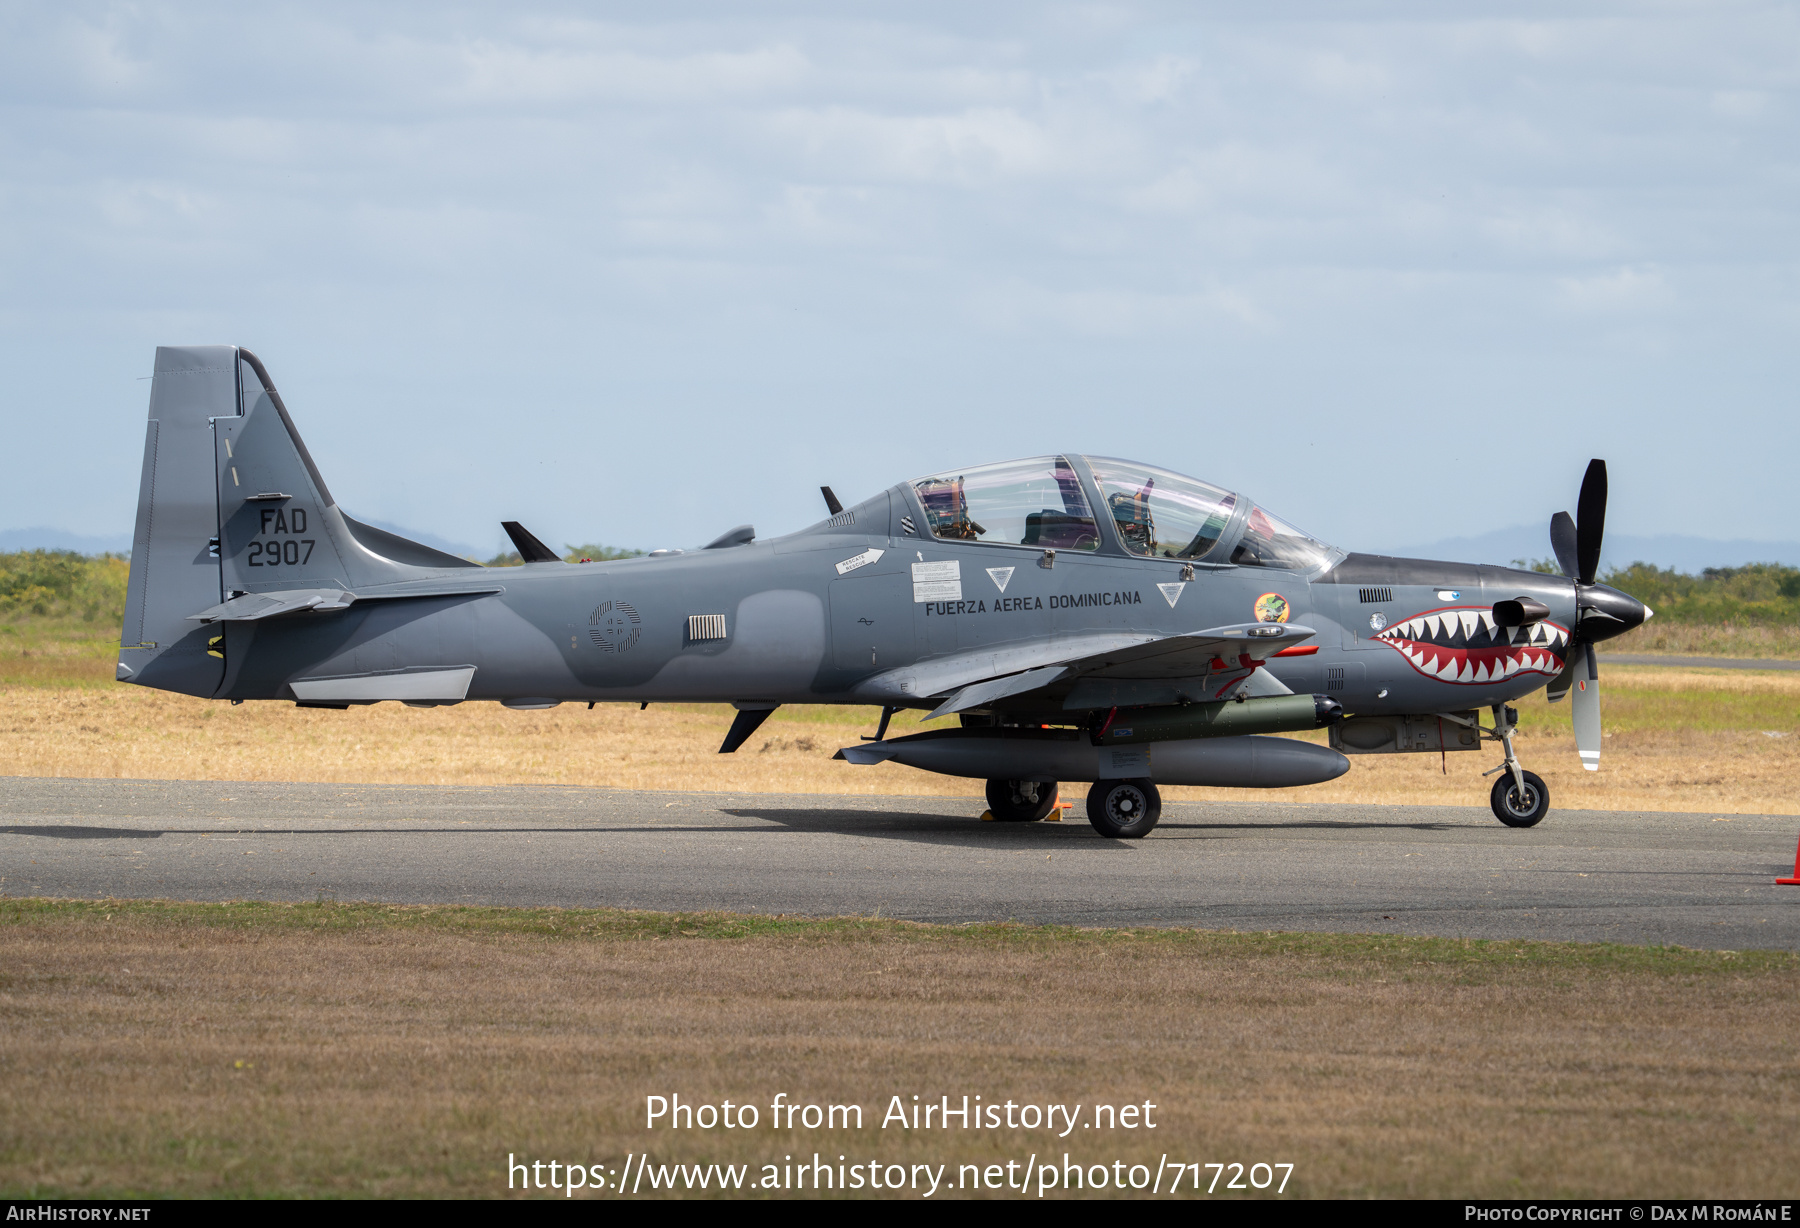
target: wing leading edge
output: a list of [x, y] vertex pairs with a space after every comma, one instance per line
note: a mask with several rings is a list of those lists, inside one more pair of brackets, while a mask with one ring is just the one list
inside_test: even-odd
[[[913, 696], [943, 699], [927, 720], [1010, 699], [1019, 699], [1065, 683], [1072, 684], [1056, 706], [1073, 709], [1218, 698], [1216, 693], [1253, 675], [1273, 652], [1315, 636], [1314, 629], [1297, 625], [1250, 623], [1226, 626], [1180, 636], [1121, 638], [1101, 645], [1088, 641], [1040, 646], [1060, 658], [1048, 660], [1008, 660], [995, 653], [968, 654], [931, 663], [912, 671], [898, 671], [886, 682]], [[918, 689], [904, 690], [908, 682]]]

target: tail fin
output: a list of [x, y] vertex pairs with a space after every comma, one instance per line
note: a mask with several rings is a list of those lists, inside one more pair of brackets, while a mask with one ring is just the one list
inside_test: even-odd
[[158, 347], [118, 674], [118, 679], [189, 694], [215, 695], [224, 675], [222, 630], [190, 617], [236, 595], [312, 586], [349, 589], [418, 578], [443, 569], [478, 565], [359, 523], [338, 509], [262, 364], [245, 349], [214, 347]]

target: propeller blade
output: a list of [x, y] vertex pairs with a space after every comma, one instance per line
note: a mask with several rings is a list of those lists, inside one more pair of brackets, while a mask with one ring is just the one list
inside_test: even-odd
[[1546, 700], [1551, 703], [1560, 702], [1568, 693], [1573, 688], [1580, 656], [1579, 649], [1582, 645], [1577, 644], [1563, 670], [1546, 686]]
[[1606, 465], [1602, 459], [1592, 459], [1582, 482], [1577, 507], [1576, 540], [1579, 569], [1576, 578], [1583, 584], [1592, 584], [1597, 574], [1604, 532], [1608, 487]]
[[1576, 578], [1578, 565], [1577, 550], [1577, 530], [1575, 522], [1565, 510], [1553, 516], [1550, 527], [1550, 537], [1553, 552], [1564, 576], [1571, 579]]
[[1601, 751], [1602, 732], [1600, 710], [1600, 702], [1595, 651], [1591, 644], [1581, 644], [1576, 657], [1577, 666], [1572, 704], [1572, 715], [1578, 751], [1584, 770], [1598, 771]]

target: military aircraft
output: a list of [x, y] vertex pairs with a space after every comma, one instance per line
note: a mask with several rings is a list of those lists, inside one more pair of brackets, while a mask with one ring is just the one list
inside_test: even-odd
[[[484, 699], [527, 710], [570, 702], [731, 702], [738, 713], [719, 751], [734, 753], [780, 704], [862, 704], [881, 710], [875, 735], [837, 753], [852, 764], [894, 763], [986, 781], [990, 816], [1008, 822], [1047, 818], [1065, 782], [1089, 783], [1088, 819], [1107, 838], [1144, 837], [1159, 821], [1161, 784], [1292, 788], [1344, 774], [1351, 754], [1469, 751], [1494, 741], [1502, 752], [1489, 802], [1501, 823], [1529, 828], [1548, 812], [1549, 791], [1515, 754], [1516, 700], [1546, 686], [1553, 701], [1570, 693], [1582, 766], [1598, 769], [1601, 741], [1595, 645], [1651, 617], [1640, 601], [1596, 581], [1607, 500], [1604, 462], [1589, 465], [1574, 518], [1557, 513], [1550, 534], [1561, 574], [1344, 552], [1307, 535], [1243, 495], [1142, 462], [1063, 453], [963, 468], [897, 484], [847, 508], [825, 486], [826, 519], [769, 541], [744, 524], [695, 549], [660, 549], [626, 560], [569, 565], [516, 522], [504, 523], [525, 564], [494, 570], [355, 520], [338, 507], [263, 364], [246, 349], [217, 346], [157, 349], [118, 680], [203, 697], [338, 709], [390, 700], [424, 708]], [[907, 708], [958, 721], [926, 732], [889, 738], [891, 716]], [[1329, 745], [1265, 735], [1326, 727]]]

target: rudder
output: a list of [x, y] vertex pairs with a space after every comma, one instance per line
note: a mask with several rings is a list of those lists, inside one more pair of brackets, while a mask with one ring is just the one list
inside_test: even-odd
[[212, 460], [212, 418], [238, 413], [237, 356], [233, 346], [157, 348], [117, 677], [121, 680], [193, 695], [214, 695], [223, 676], [224, 658], [208, 644], [221, 633], [190, 621], [187, 616], [222, 600], [217, 511]]

